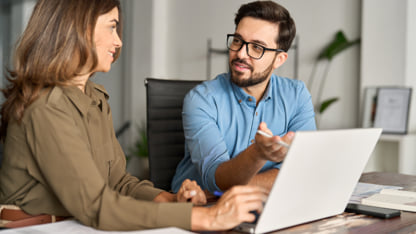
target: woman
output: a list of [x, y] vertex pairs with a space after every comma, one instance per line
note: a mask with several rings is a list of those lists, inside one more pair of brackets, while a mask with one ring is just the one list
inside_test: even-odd
[[[222, 230], [231, 228], [244, 221], [252, 221], [256, 217], [248, 211], [261, 209], [266, 196], [261, 188], [244, 186], [236, 187], [225, 193], [216, 205], [209, 207], [193, 206], [193, 204], [204, 204], [207, 198], [196, 183], [186, 180], [177, 194], [173, 194], [157, 189], [148, 181], [141, 181], [125, 172], [125, 157], [115, 137], [110, 108], [107, 102], [109, 96], [103, 87], [88, 80], [96, 72], [107, 72], [119, 55], [122, 44], [120, 37], [122, 25], [120, 14], [120, 4], [118, 0], [38, 0], [27, 27], [18, 43], [15, 54], [13, 71], [9, 72], [8, 79], [11, 83], [3, 92], [6, 98], [1, 110], [1, 137], [5, 145], [4, 156], [0, 173], [0, 203], [16, 205], [26, 217], [34, 219], [40, 215], [52, 215], [50, 218], [73, 217], [86, 225], [105, 230], [129, 230], [173, 226], [194, 230]], [[183, 203], [189, 198], [193, 203]]]

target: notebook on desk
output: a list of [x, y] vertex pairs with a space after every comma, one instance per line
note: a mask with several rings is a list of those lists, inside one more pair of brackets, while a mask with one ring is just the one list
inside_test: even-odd
[[263, 211], [258, 218], [256, 224], [250, 223], [244, 223], [238, 226], [236, 230], [253, 233], [263, 233], [296, 225], [336, 215], [343, 212], [366, 164], [380, 136], [382, 129], [378, 128], [371, 129], [353, 129], [318, 131], [303, 131], [296, 132], [295, 136], [268, 198]]

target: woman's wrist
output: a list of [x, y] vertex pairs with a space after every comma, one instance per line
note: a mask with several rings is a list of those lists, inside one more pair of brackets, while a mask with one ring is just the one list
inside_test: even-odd
[[219, 230], [218, 227], [214, 227], [215, 215], [212, 209], [205, 207], [193, 207], [192, 209], [191, 222], [191, 230], [197, 231], [198, 230]]
[[160, 193], [153, 199], [153, 201], [158, 202], [176, 202], [177, 200], [176, 194], [169, 193], [169, 192], [164, 191]]

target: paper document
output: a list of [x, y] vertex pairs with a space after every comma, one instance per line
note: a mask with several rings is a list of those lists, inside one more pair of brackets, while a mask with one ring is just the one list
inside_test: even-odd
[[187, 234], [194, 233], [179, 228], [173, 227], [166, 228], [152, 229], [140, 231], [103, 231], [92, 228], [84, 225], [74, 220], [67, 220], [54, 223], [38, 225], [12, 229], [7, 229], [1, 230], [1, 234], [36, 234], [40, 233], [44, 234], [53, 233], [66, 233], [70, 234], [74, 233], [81, 234], [119, 234], [117, 233], [124, 234], [167, 234], [165, 233], [174, 234]]
[[402, 210], [405, 211], [416, 212], [416, 192], [397, 190], [383, 189], [378, 193], [371, 196], [367, 198], [362, 199], [362, 204], [386, 208]]
[[381, 185], [377, 184], [363, 183], [359, 182], [356, 187], [350, 199], [349, 203], [355, 203], [359, 204], [363, 198], [366, 198], [374, 194], [380, 193], [381, 190], [386, 189], [393, 189], [395, 190], [402, 189], [402, 187], [397, 186]]

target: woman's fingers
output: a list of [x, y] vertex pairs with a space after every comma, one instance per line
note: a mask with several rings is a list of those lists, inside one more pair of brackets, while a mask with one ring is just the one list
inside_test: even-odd
[[225, 193], [214, 207], [216, 216], [216, 220], [215, 224], [219, 226], [228, 226], [228, 228], [234, 227], [242, 222], [251, 222], [255, 220], [255, 214], [251, 211], [256, 211], [261, 212], [263, 208], [263, 205], [267, 198], [267, 190], [263, 188], [255, 186], [235, 186]]
[[197, 183], [188, 179], [186, 179], [182, 184], [182, 185], [177, 194], [177, 200], [180, 202], [186, 202], [190, 201], [195, 204], [200, 205], [206, 204], [206, 198], [205, 194]]

